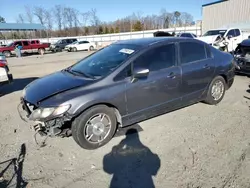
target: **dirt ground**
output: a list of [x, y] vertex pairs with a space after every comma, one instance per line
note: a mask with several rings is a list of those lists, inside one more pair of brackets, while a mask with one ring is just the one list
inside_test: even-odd
[[[152, 119], [130, 127], [137, 129], [139, 133], [125, 135], [125, 130], [121, 132], [106, 145], [99, 149], [93, 151], [83, 150], [71, 138], [49, 138], [45, 147], [41, 148], [36, 145], [33, 138], [34, 132], [30, 129], [29, 125], [21, 120], [18, 115], [17, 108], [22, 88], [37, 77], [43, 76], [66, 67], [70, 65], [88, 54], [88, 52], [67, 53], [63, 52], [55, 54], [49, 54], [42, 56], [34, 55], [20, 59], [14, 58], [8, 58], [9, 65], [15, 79], [13, 84], [0, 89], [1, 96], [0, 101], [0, 187], [59, 188], [80, 188], [133, 187], [139, 183], [142, 188], [152, 187], [163, 188], [222, 188], [231, 187], [250, 188], [250, 113], [249, 108], [250, 100], [243, 96], [250, 98], [250, 91], [248, 87], [250, 83], [250, 78], [242, 76], [237, 76], [234, 85], [226, 94], [222, 102], [216, 106], [211, 106], [201, 103]], [[139, 184], [136, 188], [140, 188]]]

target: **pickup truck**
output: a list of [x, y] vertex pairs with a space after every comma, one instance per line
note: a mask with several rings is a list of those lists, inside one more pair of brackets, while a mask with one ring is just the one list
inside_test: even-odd
[[[197, 37], [197, 39], [205, 42], [213, 46], [220, 48], [225, 46], [225, 41], [227, 44], [228, 52], [232, 52], [235, 51], [236, 48], [241, 42], [249, 37], [250, 33], [246, 32], [243, 31], [238, 28], [221, 28], [223, 29], [208, 30], [205, 34], [200, 37]], [[215, 44], [217, 45], [214, 45]]]
[[10, 56], [15, 54], [15, 47], [17, 44], [22, 46], [21, 54], [22, 53], [34, 53], [45, 54], [43, 53], [47, 50], [49, 50], [50, 44], [51, 43], [40, 43], [40, 41], [38, 40], [19, 40], [21, 41], [16, 41], [11, 43], [6, 46], [2, 47], [0, 47], [0, 53], [3, 53], [6, 57], [10, 57]]

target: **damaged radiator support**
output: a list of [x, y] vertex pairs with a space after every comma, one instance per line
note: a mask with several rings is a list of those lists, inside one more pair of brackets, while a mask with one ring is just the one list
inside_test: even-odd
[[[49, 137], [53, 137], [58, 136], [67, 137], [71, 135], [71, 129], [68, 128], [64, 129], [62, 128], [66, 121], [70, 120], [69, 119], [65, 117], [60, 117], [55, 119], [47, 121], [48, 122], [37, 122], [37, 124], [33, 126], [33, 128], [35, 131], [34, 137], [36, 144], [40, 146], [40, 147], [44, 147], [46, 145], [45, 143], [48, 138]], [[38, 134], [43, 137], [45, 137], [43, 141], [42, 141], [40, 145], [37, 140], [37, 136]]]

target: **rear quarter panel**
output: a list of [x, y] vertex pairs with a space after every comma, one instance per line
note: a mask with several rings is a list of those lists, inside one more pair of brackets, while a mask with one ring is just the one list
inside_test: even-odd
[[216, 67], [215, 72], [215, 76], [221, 75], [226, 77], [227, 80], [226, 81], [230, 80], [234, 78], [234, 73], [235, 67], [233, 63], [234, 59], [233, 55], [229, 53], [225, 52], [222, 52], [212, 47], [211, 46], [212, 54], [213, 54]]

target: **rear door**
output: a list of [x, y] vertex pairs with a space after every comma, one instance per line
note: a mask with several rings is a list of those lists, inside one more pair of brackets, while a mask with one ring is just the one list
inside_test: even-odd
[[131, 83], [129, 78], [126, 86], [127, 90], [126, 93], [128, 114], [131, 114], [130, 118], [134, 121], [136, 121], [136, 118], [141, 119], [146, 117], [148, 113], [152, 114], [158, 114], [169, 108], [170, 110], [176, 103], [180, 102], [180, 96], [181, 72], [180, 67], [176, 66], [176, 47], [175, 43], [155, 47], [145, 52], [136, 59], [132, 64], [132, 70], [138, 68], [149, 69], [149, 74], [147, 78], [143, 79], [138, 79], [135, 83]]
[[29, 42], [27, 41], [22, 41], [22, 53], [27, 52], [27, 53], [32, 52], [31, 46]]
[[182, 85], [181, 90], [182, 100], [185, 102], [189, 102], [198, 101], [209, 85], [213, 78], [214, 73], [215, 69], [215, 64], [213, 60], [213, 57], [210, 51], [210, 47], [202, 42], [191, 40], [193, 41], [180, 42], [179, 44], [180, 64], [182, 72]]

